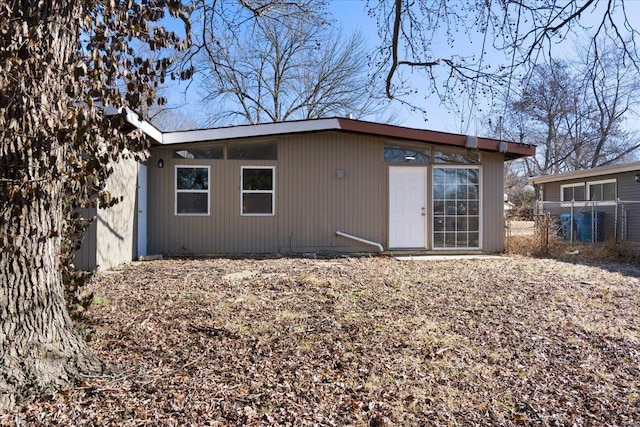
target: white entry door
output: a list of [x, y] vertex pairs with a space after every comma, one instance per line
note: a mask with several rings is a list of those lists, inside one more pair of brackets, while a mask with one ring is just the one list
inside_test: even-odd
[[137, 206], [138, 210], [137, 215], [137, 255], [138, 257], [147, 255], [147, 166], [139, 163], [138, 178], [138, 183]]
[[389, 167], [389, 238], [388, 247], [393, 248], [425, 248], [426, 210], [425, 200], [426, 176], [426, 167]]

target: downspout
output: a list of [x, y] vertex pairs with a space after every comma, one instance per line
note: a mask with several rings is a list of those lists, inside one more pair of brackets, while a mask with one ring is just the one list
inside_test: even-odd
[[384, 250], [383, 246], [379, 243], [375, 242], [362, 238], [345, 233], [340, 231], [336, 231], [336, 235], [340, 236], [357, 241], [363, 243], [374, 246], [378, 248], [379, 252], [384, 252]]

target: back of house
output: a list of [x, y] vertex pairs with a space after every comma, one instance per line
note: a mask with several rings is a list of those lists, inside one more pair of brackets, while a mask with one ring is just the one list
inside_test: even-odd
[[250, 254], [357, 253], [388, 251], [501, 252], [504, 248], [503, 166], [505, 161], [535, 154], [535, 147], [484, 138], [401, 127], [349, 119], [335, 118], [163, 133], [152, 128], [147, 133], [155, 140], [144, 166], [144, 185], [136, 191], [145, 195], [143, 202], [137, 202], [133, 245], [135, 256], [150, 254], [177, 255]]

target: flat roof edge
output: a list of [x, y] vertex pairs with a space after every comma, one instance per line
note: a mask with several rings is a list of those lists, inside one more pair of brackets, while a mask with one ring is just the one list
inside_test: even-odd
[[140, 120], [138, 114], [131, 110], [127, 108], [126, 111], [127, 117], [127, 121], [153, 139], [161, 144], [163, 141], [163, 133], [149, 122], [145, 120]]
[[578, 179], [587, 177], [598, 176], [635, 171], [640, 172], [640, 161], [633, 162], [615, 165], [606, 166], [590, 169], [552, 175], [544, 175], [527, 178], [530, 184], [543, 183], [562, 181], [573, 179]]
[[332, 130], [340, 130], [340, 125], [338, 119], [324, 119], [301, 121], [280, 122], [252, 125], [246, 125], [186, 131], [166, 132], [163, 136], [163, 143], [168, 145], [173, 144], [222, 140], [252, 137], [269, 136], [294, 133], [302, 133], [315, 131]]
[[418, 129], [349, 119], [339, 118], [340, 124], [342, 130], [410, 140], [419, 141], [427, 143], [434, 143], [463, 148], [471, 148], [467, 146], [469, 137], [475, 138], [476, 142], [475, 148], [485, 151], [501, 153], [511, 160], [518, 158], [535, 155], [536, 148], [535, 146], [481, 137], [422, 129]]
[[488, 138], [421, 129], [412, 128], [345, 118], [330, 118], [294, 121], [246, 125], [204, 129], [162, 132], [146, 121], [140, 120], [135, 113], [128, 111], [128, 120], [133, 124], [162, 145], [182, 144], [237, 139], [255, 137], [264, 137], [303, 133], [329, 131], [340, 131], [416, 141], [424, 143], [431, 143], [463, 148], [476, 149], [483, 151], [503, 154], [507, 160], [511, 160], [523, 157], [535, 155], [536, 147], [528, 145]]

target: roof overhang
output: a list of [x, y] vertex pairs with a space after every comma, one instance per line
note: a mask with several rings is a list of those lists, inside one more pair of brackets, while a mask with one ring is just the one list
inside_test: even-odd
[[292, 134], [296, 134], [330, 130], [340, 130], [338, 119], [316, 119], [318, 120], [295, 121], [236, 126], [216, 128], [169, 132], [163, 133], [163, 138], [162, 143], [167, 145], [174, 144], [224, 140], [257, 137], [265, 137]]
[[427, 143], [433, 143], [463, 148], [474, 148], [482, 151], [497, 152], [503, 153], [507, 159], [513, 159], [535, 155], [536, 147], [532, 145], [522, 144], [512, 142], [466, 135], [411, 128], [347, 119], [337, 119], [341, 125], [341, 130], [395, 138]]
[[606, 166], [590, 169], [560, 174], [537, 176], [528, 178], [528, 182], [531, 184], [539, 184], [585, 178], [621, 173], [636, 171], [640, 171], [640, 162], [632, 162], [616, 165]]
[[392, 138], [423, 143], [430, 143], [462, 148], [477, 149], [482, 151], [502, 153], [508, 160], [535, 155], [535, 146], [486, 138], [404, 127], [343, 118], [332, 118], [225, 127], [206, 129], [168, 132], [162, 132], [148, 123], [139, 120], [133, 113], [132, 120], [136, 121], [135, 125], [146, 133], [161, 145], [167, 145], [238, 139], [256, 137], [267, 137], [329, 131], [345, 132]]
[[127, 108], [126, 110], [127, 116], [127, 121], [137, 128], [143, 132], [158, 143], [162, 144], [163, 137], [163, 133], [149, 122], [140, 119], [139, 115], [133, 111]]

